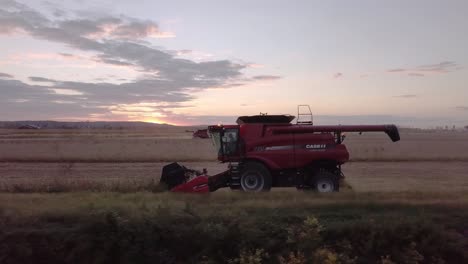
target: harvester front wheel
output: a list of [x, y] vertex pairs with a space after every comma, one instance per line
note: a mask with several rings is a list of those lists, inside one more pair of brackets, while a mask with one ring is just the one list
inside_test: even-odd
[[339, 178], [334, 174], [333, 173], [326, 170], [320, 170], [313, 178], [313, 183], [312, 185], [315, 191], [322, 193], [333, 192], [338, 192], [339, 190]]
[[242, 190], [248, 192], [253, 192], [270, 191], [272, 183], [271, 175], [268, 169], [262, 164], [254, 162], [249, 162], [244, 165], [241, 175], [240, 180]]

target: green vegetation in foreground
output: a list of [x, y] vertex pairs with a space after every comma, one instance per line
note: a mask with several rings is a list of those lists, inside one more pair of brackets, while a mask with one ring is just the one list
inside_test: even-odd
[[6, 193], [0, 194], [0, 263], [239, 263], [468, 263], [468, 194], [406, 193], [367, 194], [341, 193], [326, 195], [296, 192], [277, 192], [257, 194], [222, 192], [205, 195], [186, 195], [166, 193], [102, 193], [16, 194]]

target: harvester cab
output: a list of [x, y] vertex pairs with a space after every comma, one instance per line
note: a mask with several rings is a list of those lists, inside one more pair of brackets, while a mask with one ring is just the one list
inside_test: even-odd
[[[335, 192], [339, 190], [340, 180], [343, 176], [341, 166], [349, 160], [349, 153], [343, 142], [345, 132], [385, 132], [393, 142], [401, 139], [396, 125], [335, 125], [321, 126], [313, 125], [311, 121], [303, 121], [291, 124], [295, 117], [290, 115], [255, 115], [238, 117], [236, 125], [225, 125], [209, 126], [208, 131], [217, 152], [218, 160], [223, 163], [229, 163], [227, 170], [214, 176], [208, 176], [206, 172], [198, 172], [173, 165], [170, 169], [166, 166], [163, 170], [162, 182], [170, 186], [171, 191], [182, 192], [211, 192], [223, 187], [228, 187], [232, 189], [252, 192], [267, 191], [274, 187], [295, 187], [299, 189], [311, 189], [320, 192]], [[167, 176], [177, 170], [178, 176]], [[171, 177], [178, 177], [176, 181], [169, 181]]]
[[229, 125], [225, 126], [221, 125], [216, 126], [209, 126], [208, 129], [213, 145], [218, 153], [218, 157], [219, 161], [224, 162], [231, 161], [236, 159], [236, 157], [240, 157], [240, 147], [239, 140], [240, 142], [239, 133], [239, 125]]

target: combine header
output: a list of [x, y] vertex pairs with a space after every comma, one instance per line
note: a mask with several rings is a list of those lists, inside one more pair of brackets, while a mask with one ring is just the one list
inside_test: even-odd
[[165, 166], [162, 173], [161, 182], [167, 185], [172, 192], [211, 192], [223, 187], [250, 192], [268, 191], [273, 187], [295, 187], [299, 189], [310, 189], [320, 192], [338, 192], [340, 179], [344, 177], [340, 166], [349, 160], [349, 154], [343, 142], [344, 138], [344, 132], [385, 132], [394, 143], [401, 139], [396, 125], [341, 125], [317, 126], [312, 124], [312, 120], [295, 124], [290, 123], [296, 117], [288, 115], [256, 115], [254, 116], [242, 116], [237, 119], [237, 125], [227, 125], [209, 126], [208, 131], [218, 154], [218, 161], [229, 164], [227, 170], [216, 175], [208, 176], [206, 170], [202, 171], [191, 170], [174, 163]]

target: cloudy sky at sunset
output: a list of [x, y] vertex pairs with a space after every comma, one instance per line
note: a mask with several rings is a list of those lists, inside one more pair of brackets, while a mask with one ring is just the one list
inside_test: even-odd
[[0, 0], [0, 120], [134, 120], [175, 124], [205, 124], [235, 122], [234, 116], [266, 112], [270, 114], [295, 114], [297, 104], [310, 104], [318, 123], [394, 123], [406, 126], [468, 125], [468, 1], [396, 0], [317, 1], [241, 0], [231, 1], [77, 0]]

